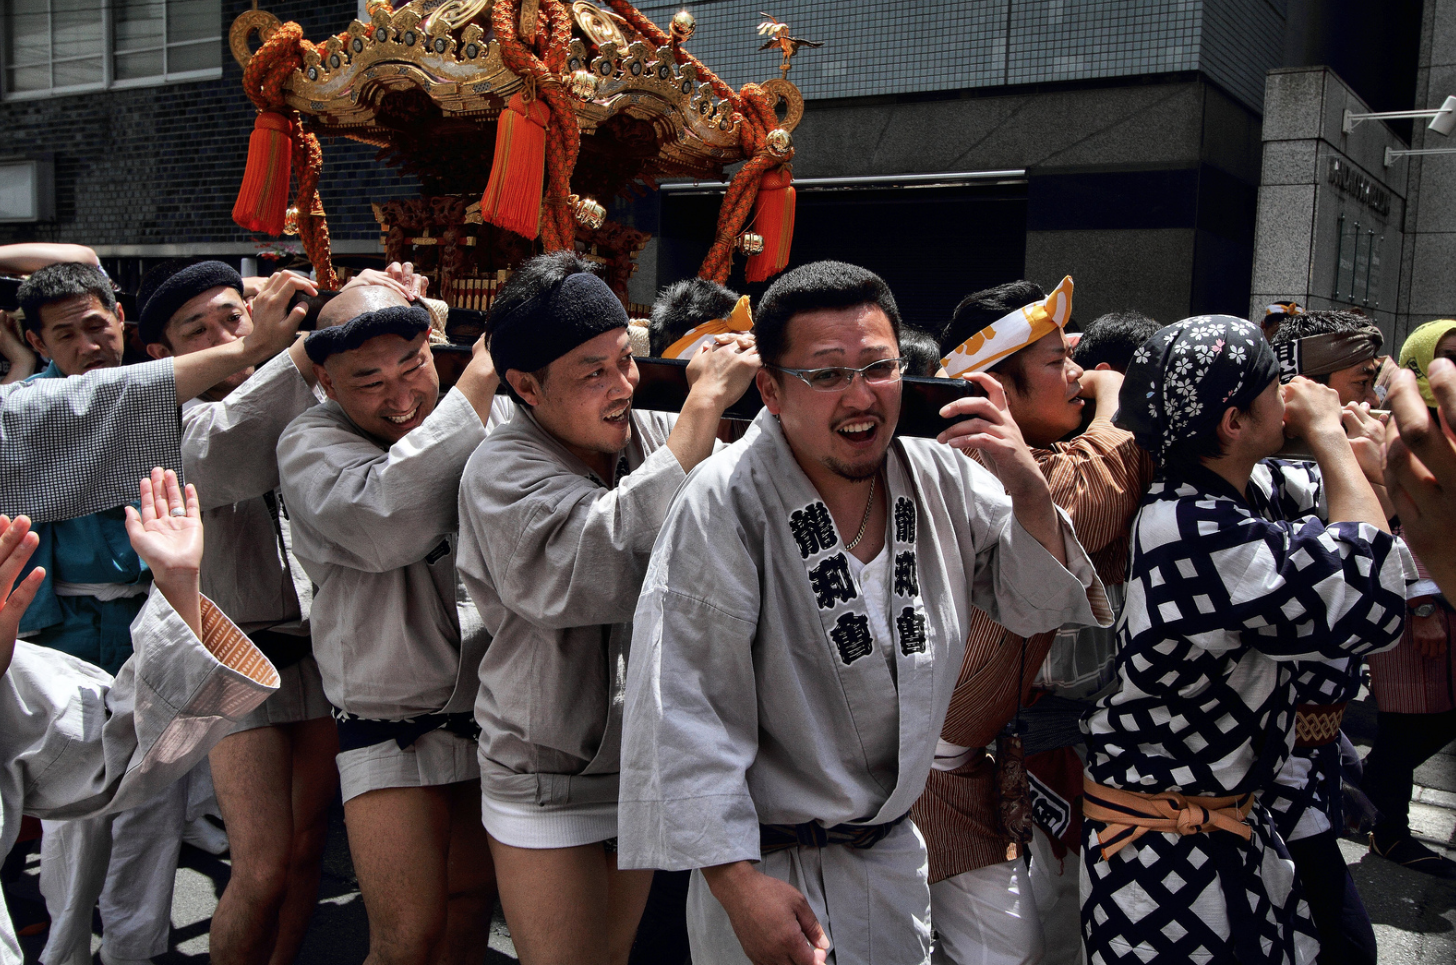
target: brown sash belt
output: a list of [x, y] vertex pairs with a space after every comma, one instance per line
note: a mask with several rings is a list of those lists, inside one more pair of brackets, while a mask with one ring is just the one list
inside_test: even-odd
[[1347, 703], [1320, 705], [1307, 704], [1296, 707], [1295, 726], [1295, 748], [1312, 748], [1328, 744], [1337, 739]]
[[1106, 827], [1097, 834], [1103, 860], [1108, 859], [1123, 847], [1135, 841], [1149, 830], [1183, 835], [1220, 830], [1236, 834], [1247, 841], [1253, 832], [1245, 821], [1254, 803], [1254, 795], [1212, 797], [1186, 796], [1177, 792], [1144, 793], [1101, 786], [1084, 776], [1083, 814], [1085, 818], [1102, 822]]

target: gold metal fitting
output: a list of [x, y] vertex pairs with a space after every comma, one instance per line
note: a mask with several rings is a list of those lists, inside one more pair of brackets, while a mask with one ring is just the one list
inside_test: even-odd
[[694, 34], [696, 27], [696, 21], [694, 16], [686, 10], [681, 10], [672, 17], [670, 28], [671, 39], [679, 43], [685, 42]]
[[750, 256], [755, 256], [763, 253], [765, 246], [765, 240], [762, 235], [754, 232], [744, 232], [737, 239], [736, 246], [741, 253]]
[[597, 83], [596, 77], [589, 71], [582, 69], [572, 72], [569, 79], [569, 89], [574, 96], [583, 101], [592, 101], [596, 95]]
[[777, 157], [785, 157], [793, 150], [791, 133], [782, 128], [775, 128], [766, 135], [766, 146], [769, 153]]
[[590, 198], [580, 197], [574, 194], [569, 197], [574, 216], [578, 223], [587, 228], [593, 230], [601, 228], [606, 218], [606, 210], [601, 204]]

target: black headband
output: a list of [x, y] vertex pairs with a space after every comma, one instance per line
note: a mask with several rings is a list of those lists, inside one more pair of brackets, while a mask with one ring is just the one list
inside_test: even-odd
[[566, 277], [545, 302], [533, 301], [508, 314], [493, 317], [489, 349], [496, 368], [502, 374], [511, 369], [526, 372], [535, 372], [588, 341], [607, 332], [628, 326], [629, 318], [619, 299], [606, 283], [594, 274], [579, 272]]
[[316, 330], [308, 335], [305, 341], [305, 351], [312, 362], [322, 365], [330, 356], [358, 348], [371, 339], [382, 335], [393, 334], [407, 341], [412, 340], [430, 328], [431, 316], [427, 310], [417, 305], [389, 307], [361, 314], [342, 324]]
[[217, 261], [204, 261], [183, 268], [163, 281], [151, 294], [142, 306], [137, 330], [144, 345], [163, 341], [166, 327], [174, 314], [186, 303], [197, 296], [215, 288], [230, 287], [243, 295], [243, 284], [240, 274], [228, 265]]

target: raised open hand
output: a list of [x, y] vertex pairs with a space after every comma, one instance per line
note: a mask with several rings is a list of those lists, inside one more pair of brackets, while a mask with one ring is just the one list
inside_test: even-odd
[[203, 551], [203, 529], [200, 517], [200, 506], [195, 488], [188, 484], [184, 501], [175, 471], [153, 468], [151, 478], [143, 478], [140, 483], [140, 512], [134, 507], [126, 507], [126, 526], [133, 548], [152, 570], [155, 583], [166, 584], [178, 580], [195, 581], [199, 570]]
[[203, 528], [200, 517], [200, 505], [195, 487], [187, 485], [185, 501], [174, 470], [152, 469], [151, 477], [140, 480], [140, 512], [130, 505], [126, 509], [126, 526], [133, 548], [151, 570], [156, 587], [199, 638], [202, 634], [199, 574], [203, 551]]
[[38, 537], [30, 531], [30, 520], [22, 515], [13, 521], [0, 514], [0, 677], [4, 676], [11, 661], [21, 619], [45, 577], [45, 569], [37, 567], [18, 586], [14, 583], [38, 544]]
[[1385, 422], [1371, 413], [1369, 403], [1349, 403], [1344, 406], [1341, 419], [1356, 459], [1363, 473], [1380, 497], [1385, 491], [1384, 467], [1385, 459], [1386, 431]]
[[986, 394], [961, 398], [946, 405], [939, 412], [944, 419], [963, 419], [939, 434], [937, 441], [967, 453], [976, 449], [982, 453], [987, 468], [999, 479], [1011, 500], [1013, 511], [1021, 524], [1060, 563], [1067, 564], [1060, 518], [1051, 499], [1049, 487], [1010, 410], [1004, 389], [998, 379], [988, 373], [967, 373], [963, 378], [977, 384]]
[[341, 290], [347, 290], [368, 286], [378, 286], [392, 289], [411, 302], [427, 293], [429, 281], [427, 276], [415, 273], [412, 262], [393, 262], [385, 270], [365, 269], [351, 279]]
[[713, 399], [720, 408], [725, 408], [739, 400], [752, 383], [762, 363], [752, 334], [721, 334], [713, 341], [702, 344], [689, 362], [686, 373], [691, 392], [699, 393], [703, 397]]

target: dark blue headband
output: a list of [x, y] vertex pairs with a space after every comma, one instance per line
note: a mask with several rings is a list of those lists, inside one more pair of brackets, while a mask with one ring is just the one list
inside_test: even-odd
[[138, 333], [144, 345], [163, 341], [166, 327], [174, 314], [188, 301], [214, 288], [229, 287], [243, 295], [243, 284], [240, 274], [228, 265], [217, 261], [204, 261], [183, 268], [163, 281], [151, 294], [142, 306], [138, 326]]
[[511, 369], [534, 373], [588, 341], [605, 333], [628, 325], [628, 316], [617, 296], [599, 276], [580, 271], [566, 277], [546, 299], [529, 302], [507, 315], [492, 318], [492, 332], [489, 349], [497, 371], [502, 374]]
[[415, 305], [389, 307], [361, 314], [340, 325], [319, 329], [309, 334], [305, 341], [305, 350], [310, 360], [320, 365], [333, 355], [359, 348], [371, 339], [382, 335], [393, 334], [407, 341], [412, 340], [431, 327], [431, 316], [425, 308]]

